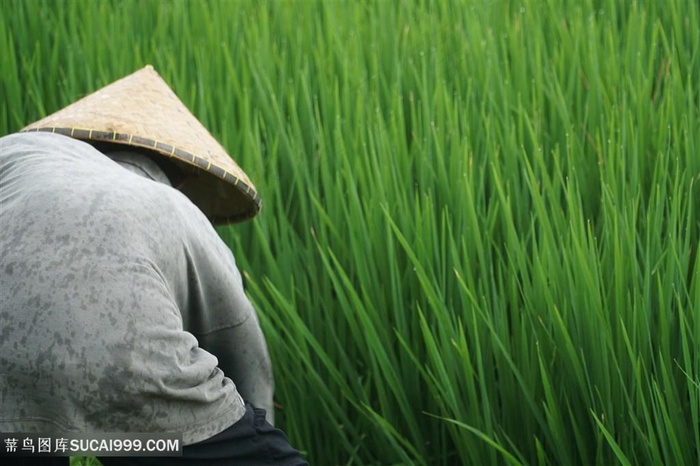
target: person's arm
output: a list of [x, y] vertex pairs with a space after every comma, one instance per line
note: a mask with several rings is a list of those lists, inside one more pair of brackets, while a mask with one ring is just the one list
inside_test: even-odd
[[258, 322], [255, 312], [251, 306], [250, 317], [242, 323], [233, 327], [215, 331], [199, 337], [200, 346], [218, 358], [218, 366], [235, 384], [243, 399], [259, 408], [265, 409], [267, 421], [274, 425], [274, 408], [273, 403], [274, 381], [270, 359], [265, 339]]
[[241, 276], [232, 253], [210, 225], [200, 224], [188, 238], [185, 247], [187, 264], [184, 268], [186, 276], [181, 288], [188, 291], [179, 297], [182, 304], [184, 329], [194, 334], [199, 342], [199, 346], [217, 358], [219, 367], [234, 383], [243, 400], [267, 411], [267, 420], [272, 424], [274, 419], [273, 393], [274, 389], [273, 373], [267, 345], [254, 308], [245, 293]]

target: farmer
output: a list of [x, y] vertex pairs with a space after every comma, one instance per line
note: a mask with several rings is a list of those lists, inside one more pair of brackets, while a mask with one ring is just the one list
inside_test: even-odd
[[[13, 134], [0, 139], [0, 284], [0, 432], [85, 433], [116, 432], [126, 433], [165, 432], [182, 434], [183, 457], [167, 458], [100, 457], [105, 465], [159, 464], [248, 465], [268, 464], [291, 465], [306, 464], [281, 431], [273, 427], [273, 379], [267, 347], [255, 312], [245, 294], [233, 256], [211, 225], [247, 220], [259, 212], [260, 199], [248, 177], [182, 103], [150, 65]], [[2, 458], [2, 464], [65, 464], [69, 458]]]

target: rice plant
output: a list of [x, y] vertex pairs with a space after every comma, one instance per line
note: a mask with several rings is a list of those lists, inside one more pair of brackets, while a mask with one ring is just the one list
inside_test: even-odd
[[357, 2], [53, 1], [3, 2], [0, 24], [0, 134], [6, 134], [146, 64], [152, 63], [176, 92], [249, 173], [263, 197], [263, 210], [255, 221], [218, 230], [234, 252], [266, 332], [276, 372], [278, 423], [316, 465], [592, 465], [700, 465], [700, 12], [697, 2], [517, 2]]

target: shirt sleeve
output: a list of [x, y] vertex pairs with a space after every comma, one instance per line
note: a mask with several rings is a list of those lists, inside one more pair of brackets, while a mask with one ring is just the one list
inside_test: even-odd
[[231, 250], [226, 246], [204, 215], [198, 211], [190, 214], [187, 220], [187, 233], [183, 235], [182, 252], [179, 263], [175, 265], [179, 280], [177, 300], [180, 307], [183, 321], [183, 329], [197, 336], [240, 325], [252, 317], [255, 312], [244, 291], [242, 279]]
[[268, 348], [255, 311], [244, 291], [241, 275], [237, 267], [233, 254], [201, 212], [191, 212], [184, 217], [188, 233], [184, 235], [182, 263], [171, 265], [180, 275], [177, 297], [183, 321], [183, 329], [193, 334], [197, 339], [200, 347], [217, 358], [219, 368], [233, 381], [244, 400], [266, 410], [268, 422], [274, 423], [273, 393], [274, 381]]

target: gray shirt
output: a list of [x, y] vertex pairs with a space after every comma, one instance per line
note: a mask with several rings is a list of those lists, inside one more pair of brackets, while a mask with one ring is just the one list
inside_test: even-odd
[[[256, 390], [263, 394], [257, 404], [271, 404], [272, 381], [267, 352], [255, 313], [243, 291], [241, 279], [232, 255], [203, 214], [187, 198], [167, 184], [167, 179], [153, 162], [122, 157], [126, 169], [86, 143], [46, 132], [0, 137], [0, 421], [0, 432], [182, 432], [184, 445], [209, 438], [236, 422], [244, 413], [244, 402], [234, 381], [250, 385], [246, 389], [254, 399]], [[231, 367], [231, 378], [224, 375], [223, 366]], [[253, 373], [252, 382], [244, 379]]]

